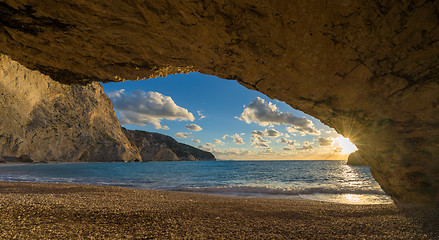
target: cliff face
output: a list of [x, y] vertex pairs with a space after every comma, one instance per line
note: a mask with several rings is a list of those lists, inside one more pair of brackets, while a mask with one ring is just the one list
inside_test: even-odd
[[204, 151], [182, 143], [177, 142], [176, 140], [171, 137], [157, 133], [145, 132], [146, 131], [129, 130], [122, 128], [123, 131], [132, 144], [138, 149], [142, 159], [142, 161], [161, 161], [165, 160], [170, 161], [185, 161], [208, 160], [215, 160], [214, 155], [209, 152]]
[[0, 55], [0, 156], [13, 156], [17, 157], [28, 156], [34, 161], [131, 161], [141, 158], [122, 131], [118, 120], [115, 115], [111, 101], [104, 94], [102, 87], [99, 83], [93, 83], [87, 86], [71, 85], [64, 85], [54, 81], [49, 77], [38, 72], [29, 70], [4, 55]]
[[31, 69], [36, 69], [63, 83], [77, 83], [95, 81], [117, 81], [162, 76], [178, 72], [196, 71], [238, 81], [245, 86], [282, 101], [319, 119], [353, 141], [367, 159], [373, 175], [388, 194], [400, 203], [439, 204], [439, 35], [439, 1], [337, 1], [286, 1], [282, 0], [260, 1], [243, 0], [229, 1], [178, 2], [165, 0], [153, 1], [112, 1], [110, 5], [104, 1], [7, 0], [0, 3], [0, 50]]

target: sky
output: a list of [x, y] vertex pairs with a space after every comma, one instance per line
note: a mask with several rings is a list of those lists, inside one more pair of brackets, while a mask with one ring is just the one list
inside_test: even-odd
[[120, 83], [109, 83], [103, 84], [104, 90], [112, 102], [121, 125], [129, 129], [156, 132], [174, 137], [177, 141], [191, 145], [213, 153], [219, 160], [345, 160], [355, 148], [349, 141], [315, 118], [293, 108], [281, 101], [269, 98], [262, 93], [248, 89], [233, 80], [225, 80], [213, 76], [196, 73], [170, 75], [165, 77], [135, 81], [127, 81]]

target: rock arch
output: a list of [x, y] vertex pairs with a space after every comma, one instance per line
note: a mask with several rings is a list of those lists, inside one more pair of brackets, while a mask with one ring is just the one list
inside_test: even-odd
[[0, 50], [30, 69], [36, 69], [62, 83], [86, 83], [94, 81], [119, 81], [154, 77], [180, 72], [196, 71], [229, 79], [235, 79], [245, 86], [286, 102], [292, 106], [318, 118], [354, 142], [358, 146], [360, 153], [368, 162], [375, 177], [385, 190], [399, 203], [439, 204], [439, 27], [439, 1], [285, 1], [281, 0], [263, 1], [242, 0], [238, 1], [192, 1], [182, 2], [169, 0], [151, 1], [97, 1], [7, 0], [0, 3]]

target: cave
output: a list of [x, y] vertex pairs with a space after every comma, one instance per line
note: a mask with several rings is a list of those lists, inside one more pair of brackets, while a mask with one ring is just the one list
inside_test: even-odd
[[[98, 81], [105, 82], [144, 79], [178, 73], [197, 72], [235, 80], [244, 86], [285, 102], [293, 107], [317, 118], [349, 139], [358, 147], [360, 154], [367, 162], [375, 178], [389, 195], [399, 204], [422, 204], [439, 206], [439, 82], [439, 1], [293, 1], [204, 1], [200, 2], [156, 1], [113, 1], [109, 4], [101, 1], [65, 1], [7, 0], [0, 3], [0, 51], [29, 69], [36, 70], [59, 82], [58, 88], [68, 94], [67, 85], [85, 85]], [[79, 104], [82, 99], [73, 99]], [[14, 86], [18, 89], [26, 86]]]

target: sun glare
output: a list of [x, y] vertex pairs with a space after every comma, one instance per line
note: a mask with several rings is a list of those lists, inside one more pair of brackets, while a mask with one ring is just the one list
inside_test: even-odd
[[341, 148], [341, 153], [344, 154], [349, 154], [358, 150], [356, 146], [352, 143], [350, 142], [349, 138], [339, 137], [338, 137], [335, 139], [334, 140], [338, 146], [339, 147]]

